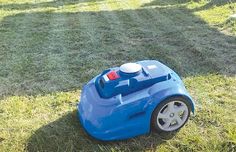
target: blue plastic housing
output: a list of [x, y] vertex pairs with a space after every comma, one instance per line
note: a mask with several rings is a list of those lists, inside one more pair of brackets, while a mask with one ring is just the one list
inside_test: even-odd
[[[167, 71], [165, 67], [164, 68], [160, 62], [152, 61], [141, 61], [136, 63], [140, 64], [142, 66], [142, 70], [140, 72], [129, 74], [123, 73], [123, 72], [119, 70], [119, 67], [107, 70], [104, 71], [95, 81], [95, 85], [97, 89], [98, 92], [102, 98], [110, 98], [116, 95], [120, 94], [123, 96], [127, 95], [136, 91], [142, 90], [143, 89], [149, 87], [154, 84], [163, 81], [165, 81], [171, 78], [171, 76], [168, 69]], [[110, 71], [114, 71], [120, 76], [118, 79], [110, 81], [105, 81], [103, 76], [109, 73]]]
[[[145, 60], [145, 61], [136, 62], [141, 65], [142, 69], [140, 72], [132, 74], [126, 74], [121, 72], [118, 67], [106, 70], [88, 82], [83, 88], [78, 106], [78, 116], [85, 130], [92, 136], [100, 140], [116, 140], [125, 139], [148, 133], [149, 134], [151, 117], [153, 112], [160, 102], [170, 97], [176, 96], [180, 96], [186, 99], [192, 106], [192, 112], [194, 112], [194, 102], [185, 88], [183, 83], [178, 75], [172, 70], [170, 68], [159, 62], [154, 60]], [[116, 71], [120, 77], [118, 79], [106, 81], [103, 76], [111, 71]]]

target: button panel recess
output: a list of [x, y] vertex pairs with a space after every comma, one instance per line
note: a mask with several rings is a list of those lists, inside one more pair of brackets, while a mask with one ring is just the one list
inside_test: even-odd
[[107, 76], [109, 79], [110, 80], [115, 80], [119, 78], [120, 76], [115, 72], [117, 71], [112, 71], [108, 73]]

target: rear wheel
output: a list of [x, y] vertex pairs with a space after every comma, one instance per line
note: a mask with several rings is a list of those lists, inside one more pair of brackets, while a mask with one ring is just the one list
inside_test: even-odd
[[158, 132], [164, 132], [169, 133], [177, 130], [184, 126], [184, 125], [187, 121], [190, 115], [191, 107], [191, 106], [187, 100], [185, 98], [181, 97], [174, 97], [167, 99], [160, 103], [154, 111], [152, 117], [152, 125], [154, 129]]

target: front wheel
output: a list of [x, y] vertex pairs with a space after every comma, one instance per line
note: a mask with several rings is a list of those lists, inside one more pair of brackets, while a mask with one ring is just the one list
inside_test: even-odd
[[161, 102], [154, 111], [152, 117], [152, 127], [158, 132], [162, 132], [169, 133], [177, 130], [184, 126], [184, 125], [187, 121], [190, 115], [191, 107], [191, 106], [187, 100], [185, 98], [181, 97], [172, 97]]

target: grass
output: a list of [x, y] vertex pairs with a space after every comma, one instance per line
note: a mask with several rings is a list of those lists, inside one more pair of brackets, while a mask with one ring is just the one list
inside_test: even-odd
[[[236, 43], [235, 31], [236, 26], [235, 22], [227, 17], [235, 12], [236, 4], [234, 0], [229, 1], [217, 0], [206, 1], [174, 0], [128, 0], [124, 1], [110, 0], [85, 0], [81, 1], [75, 0], [59, 0], [55, 1], [43, 0], [0, 0], [0, 102], [0, 151], [236, 151], [236, 120], [234, 116], [236, 112]], [[185, 127], [175, 135], [170, 137], [165, 137], [154, 133], [124, 141], [104, 143], [94, 140], [87, 136], [76, 119], [76, 105], [82, 85], [104, 69], [114, 66], [118, 66], [123, 63], [144, 59], [154, 59], [159, 60], [171, 67], [181, 75], [189, 91], [197, 103], [196, 115], [192, 117]]]

